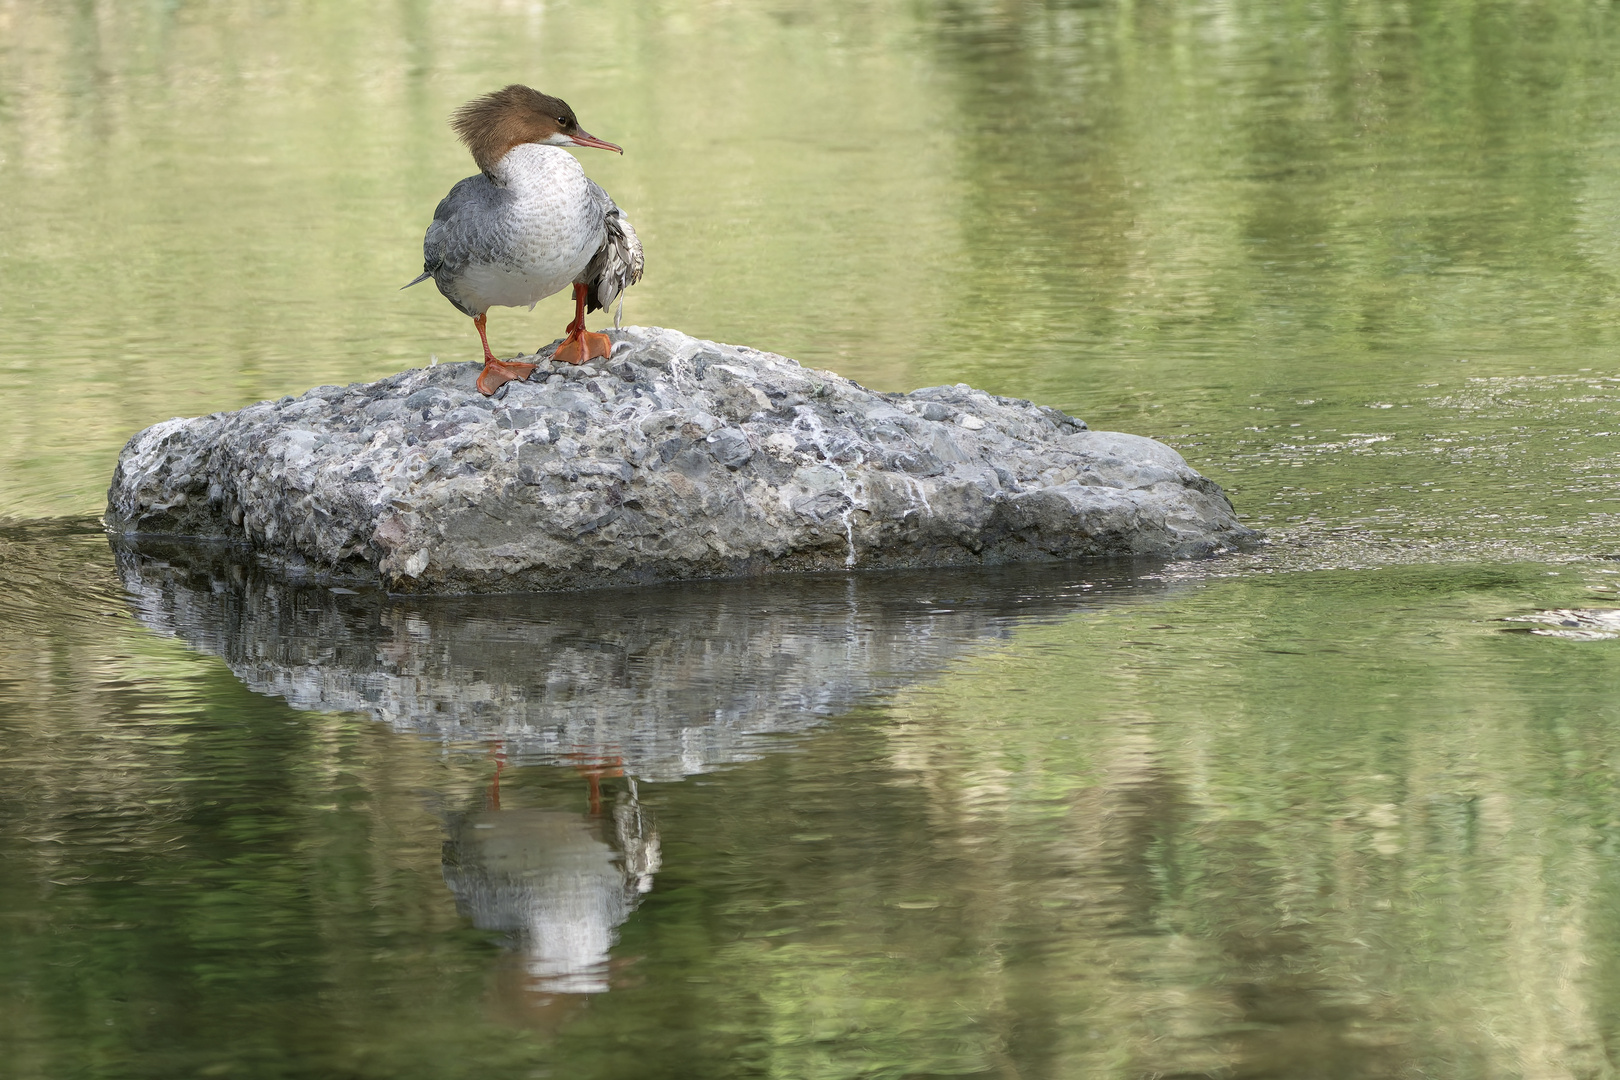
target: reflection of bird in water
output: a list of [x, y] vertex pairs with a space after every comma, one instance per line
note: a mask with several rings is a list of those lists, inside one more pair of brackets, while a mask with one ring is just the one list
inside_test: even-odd
[[617, 930], [635, 908], [641, 895], [650, 890], [660, 863], [659, 837], [638, 803], [634, 783], [620, 794], [613, 809], [611, 841], [603, 839], [603, 818], [564, 811], [529, 809], [499, 809], [498, 777], [489, 810], [468, 814], [453, 821], [444, 848], [444, 875], [461, 913], [481, 929], [503, 932], [522, 955], [530, 989], [549, 993], [584, 994], [608, 990], [608, 961]]
[[452, 125], [482, 172], [458, 182], [438, 205], [424, 240], [424, 272], [406, 287], [432, 277], [443, 295], [473, 320], [483, 343], [485, 367], [476, 384], [486, 396], [508, 381], [528, 378], [536, 365], [496, 360], [488, 344], [485, 315], [491, 306], [528, 306], [573, 284], [576, 313], [552, 359], [573, 364], [611, 354], [608, 336], [585, 331], [585, 313], [606, 308], [643, 273], [642, 248], [633, 228], [607, 193], [586, 176], [577, 160], [561, 147], [596, 147], [622, 153], [622, 148], [586, 133], [566, 102], [515, 83], [466, 104], [453, 115]]

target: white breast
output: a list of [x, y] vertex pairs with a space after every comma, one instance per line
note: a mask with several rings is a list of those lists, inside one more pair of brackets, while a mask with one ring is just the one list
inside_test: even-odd
[[558, 147], [522, 143], [507, 153], [492, 170], [496, 180], [503, 183], [513, 198], [497, 229], [489, 260], [477, 260], [463, 270], [455, 291], [476, 310], [494, 306], [528, 306], [567, 287], [581, 274], [606, 237], [601, 212], [589, 192], [583, 169], [572, 155]]

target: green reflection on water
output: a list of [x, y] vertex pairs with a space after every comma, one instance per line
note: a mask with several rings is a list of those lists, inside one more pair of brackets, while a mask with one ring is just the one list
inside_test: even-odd
[[[1603, 1074], [1620, 1009], [1616, 785], [1620, 724], [1613, 648], [1505, 632], [1501, 617], [1581, 602], [1605, 576], [1531, 564], [1403, 568], [1192, 581], [1096, 603], [973, 646], [942, 669], [757, 761], [639, 790], [664, 846], [651, 888], [620, 926], [602, 995], [554, 993], [533, 976], [520, 943], [471, 928], [451, 892], [495, 856], [486, 822], [537, 823], [531, 855], [500, 846], [511, 873], [543, 873], [547, 845], [613, 833], [573, 769], [508, 766], [497, 789], [490, 753], [452, 753], [353, 715], [296, 712], [244, 689], [220, 664], [130, 623], [92, 531], [13, 537], [4, 551], [14, 579], [34, 586], [0, 621], [0, 803], [7, 874], [0, 881], [0, 993], [10, 1076], [455, 1076], [529, 1074], [594, 1076], [1257, 1075], [1432, 1076]], [[623, 806], [628, 781], [605, 778], [606, 803]]]
[[[1167, 571], [1167, 592], [1031, 625], [761, 761], [640, 791], [665, 843], [655, 885], [618, 929], [605, 995], [537, 992], [519, 950], [474, 927], [447, 883], [447, 846], [489, 812], [491, 760], [437, 749], [357, 716], [299, 713], [245, 691], [220, 664], [132, 623], [101, 537], [81, 524], [0, 536], [0, 1074], [20, 1076], [676, 1076], [1607, 1075], [1620, 1025], [1614, 648], [1500, 633], [1499, 617], [1613, 600], [1614, 492], [1620, 293], [1620, 92], [1612, 5], [1597, 2], [1247, 3], [449, 3], [52, 5], [11, 0], [0, 20], [0, 517], [94, 514], [122, 440], [157, 421], [476, 353], [468, 322], [431, 293], [404, 292], [433, 203], [471, 167], [443, 124], [450, 108], [493, 85], [519, 79], [567, 96], [590, 129], [629, 150], [581, 158], [634, 218], [650, 257], [626, 318], [778, 350], [886, 389], [962, 380], [1171, 441], [1278, 541], [1268, 554]], [[572, 770], [509, 769], [502, 805], [610, 842]], [[495, 313], [493, 341], [506, 354], [551, 340], [566, 309]]]

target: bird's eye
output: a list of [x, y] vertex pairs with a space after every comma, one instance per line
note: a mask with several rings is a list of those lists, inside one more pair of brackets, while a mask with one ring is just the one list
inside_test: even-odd
[[559, 126], [566, 128], [572, 126], [571, 120], [565, 116], [560, 116], [556, 118]]

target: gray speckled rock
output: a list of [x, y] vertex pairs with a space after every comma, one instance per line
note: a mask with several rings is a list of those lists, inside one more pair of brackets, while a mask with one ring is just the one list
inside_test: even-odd
[[1251, 539], [1218, 486], [1194, 472], [1170, 447], [1133, 435], [1093, 431], [1059, 411], [957, 385], [886, 395], [772, 354], [700, 340], [663, 328], [629, 328], [616, 332], [613, 360], [576, 369], [542, 360], [532, 382], [510, 384], [498, 399], [485, 399], [473, 388], [479, 364], [454, 364], [406, 372], [375, 383], [326, 388], [228, 413], [164, 422], [137, 434], [123, 450], [110, 489], [106, 523], [118, 532], [226, 538], [249, 543], [272, 563], [344, 577], [379, 578], [392, 590], [420, 592], [518, 591], [800, 570], [996, 563], [1107, 554], [1190, 555]]

